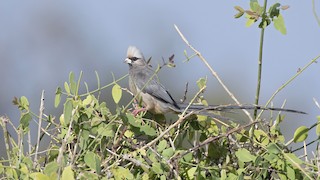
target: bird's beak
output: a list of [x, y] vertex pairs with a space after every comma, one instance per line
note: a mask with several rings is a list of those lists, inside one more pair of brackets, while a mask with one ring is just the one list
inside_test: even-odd
[[124, 62], [124, 63], [131, 64], [132, 62], [132, 60], [128, 58], [126, 58]]

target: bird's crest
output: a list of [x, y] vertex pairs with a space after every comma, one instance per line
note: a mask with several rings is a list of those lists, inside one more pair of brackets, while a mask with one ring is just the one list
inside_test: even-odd
[[140, 59], [144, 59], [144, 57], [142, 53], [137, 47], [133, 46], [129, 46], [127, 52], [127, 56], [128, 58], [135, 57]]

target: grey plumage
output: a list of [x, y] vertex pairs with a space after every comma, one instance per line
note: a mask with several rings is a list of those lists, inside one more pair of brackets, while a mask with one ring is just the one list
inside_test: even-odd
[[180, 108], [170, 94], [165, 88], [158, 80], [157, 76], [154, 71], [147, 63], [143, 55], [140, 50], [133, 46], [129, 46], [127, 53], [127, 57], [125, 62], [129, 64], [129, 87], [132, 93], [135, 94], [139, 93], [138, 100], [142, 99], [146, 109], [151, 112], [157, 114], [162, 114], [173, 111], [175, 112], [179, 112]]
[[[127, 53], [127, 57], [125, 61], [129, 66], [129, 89], [134, 95], [138, 94], [138, 100], [143, 102], [143, 104], [147, 110], [155, 114], [164, 114], [170, 112], [174, 112], [179, 113], [183, 111], [187, 106], [187, 104], [182, 104], [175, 101], [171, 95], [159, 81], [157, 76], [154, 71], [147, 63], [143, 55], [139, 49], [133, 46], [129, 46]], [[305, 114], [305, 112], [288, 109], [278, 108], [266, 108], [261, 106], [253, 105], [212, 105], [208, 106], [198, 105], [193, 105], [189, 107], [189, 111], [193, 110], [199, 112], [204, 109], [206, 110], [223, 111], [235, 109], [255, 109], [266, 110], [285, 111], [289, 112]], [[208, 115], [208, 113], [202, 111], [201, 113]]]

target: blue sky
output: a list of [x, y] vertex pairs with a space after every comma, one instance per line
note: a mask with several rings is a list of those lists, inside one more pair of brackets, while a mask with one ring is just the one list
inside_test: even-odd
[[[83, 70], [85, 79], [91, 89], [96, 88], [95, 70], [99, 73], [103, 85], [112, 82], [111, 71], [118, 78], [126, 74], [128, 69], [123, 62], [128, 45], [134, 45], [141, 49], [146, 57], [152, 56], [153, 67], [162, 62], [161, 57], [167, 58], [175, 53], [176, 68], [164, 68], [159, 75], [161, 82], [171, 91], [176, 100], [183, 96], [185, 83], [189, 81], [189, 99], [197, 90], [196, 81], [201, 77], [208, 77], [208, 87], [204, 95], [211, 104], [221, 103], [226, 104], [234, 102], [228, 96], [199, 59], [195, 58], [187, 63], [183, 63], [185, 49], [191, 56], [192, 52], [184, 43], [174, 28], [175, 23], [194, 47], [199, 50], [233, 93], [243, 103], [253, 103], [255, 94], [260, 30], [254, 25], [249, 28], [245, 27], [246, 18], [234, 19], [233, 16], [236, 12], [233, 7], [239, 5], [246, 9], [249, 9], [249, 1], [162, 1], [152, 2], [144, 0], [140, 1], [91, 1], [30, 1], [26, 2], [2, 1], [0, 8], [0, 74], [1, 78], [0, 105], [0, 115], [7, 115], [17, 123], [19, 118], [18, 111], [11, 103], [14, 96], [26, 96], [29, 100], [34, 111], [38, 112], [41, 90], [46, 90], [45, 98], [46, 114], [57, 113], [61, 111], [53, 108], [54, 93], [57, 86], [63, 86], [63, 82], [68, 80], [68, 75], [71, 70], [77, 74]], [[266, 29], [265, 36], [261, 96], [260, 103], [264, 104], [277, 89], [313, 58], [320, 54], [320, 27], [313, 14], [311, 1], [286, 1], [281, 1], [282, 5], [290, 5], [289, 9], [282, 12], [287, 29], [287, 35], [282, 35], [271, 26]], [[298, 126], [303, 125], [309, 126], [316, 122], [316, 116], [320, 114], [313, 101], [313, 97], [320, 101], [319, 64], [314, 64], [278, 95], [272, 103], [279, 108], [286, 99], [286, 107], [305, 111], [309, 114], [304, 116], [288, 114], [287, 119], [283, 124], [289, 138]], [[112, 107], [110, 88], [102, 98]], [[127, 79], [119, 84], [127, 88]], [[319, 2], [316, 10], [320, 14]], [[268, 1], [270, 5], [278, 1]]]

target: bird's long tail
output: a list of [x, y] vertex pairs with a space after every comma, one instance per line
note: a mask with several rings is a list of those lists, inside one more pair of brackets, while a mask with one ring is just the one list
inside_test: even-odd
[[[265, 107], [258, 105], [236, 105], [230, 104], [232, 105], [211, 105], [207, 106], [201, 105], [190, 105], [188, 109], [188, 111], [220, 111], [227, 112], [232, 110], [241, 109], [249, 109], [247, 110], [254, 109], [262, 110], [275, 111], [283, 111], [293, 113], [303, 114], [307, 114], [307, 113], [302, 111], [290, 109], [283, 108]], [[184, 109], [188, 107], [188, 104], [178, 104], [181, 109]]]

